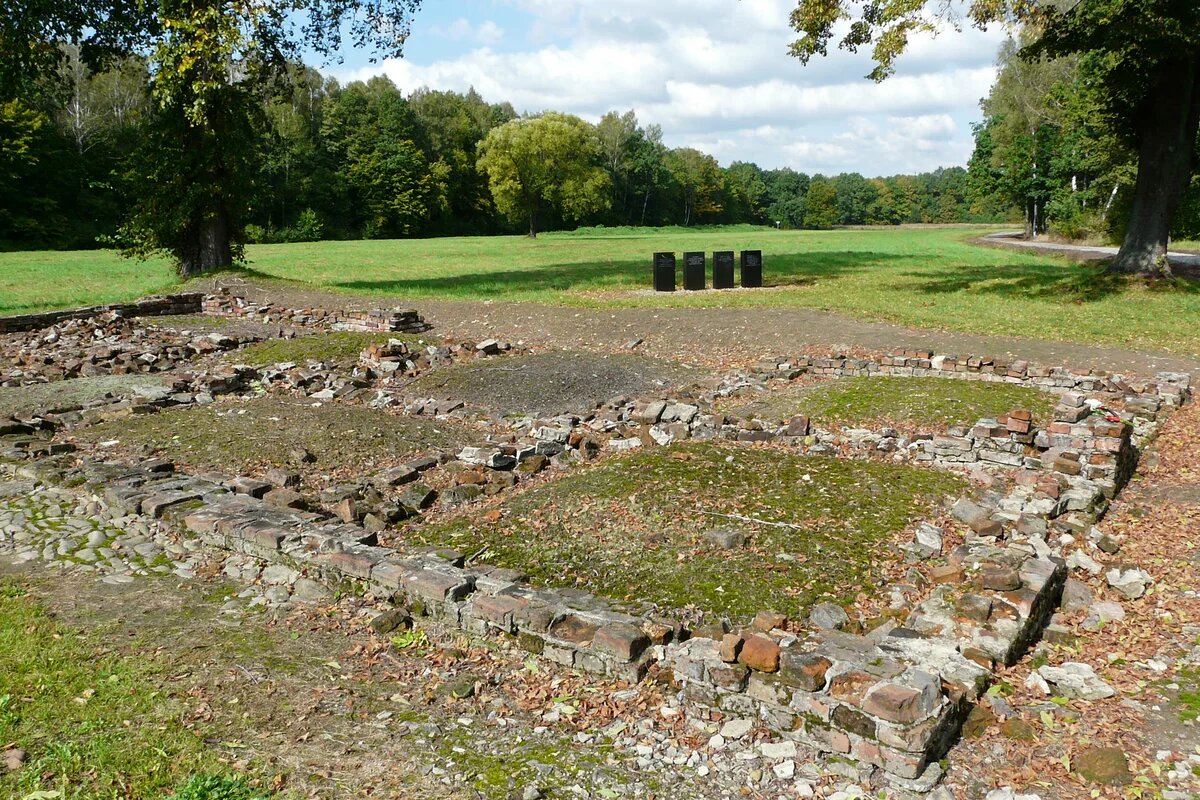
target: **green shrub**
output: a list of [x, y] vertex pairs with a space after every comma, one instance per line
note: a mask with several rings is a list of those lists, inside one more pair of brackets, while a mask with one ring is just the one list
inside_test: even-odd
[[252, 787], [242, 778], [211, 775], [195, 775], [173, 794], [173, 800], [267, 800], [268, 795], [259, 792]]

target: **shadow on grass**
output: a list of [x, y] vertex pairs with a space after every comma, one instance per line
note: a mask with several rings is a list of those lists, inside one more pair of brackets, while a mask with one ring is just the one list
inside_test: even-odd
[[[641, 260], [606, 261], [554, 264], [530, 268], [412, 278], [368, 280], [362, 278], [331, 283], [334, 288], [345, 291], [390, 294], [441, 294], [455, 296], [480, 295], [490, 297], [525, 294], [539, 291], [622, 290], [650, 289], [652, 285], [651, 259]], [[764, 281], [767, 286], [796, 286], [808, 284], [818, 279], [835, 277], [878, 267], [886, 262], [918, 261], [918, 257], [868, 251], [845, 251], [789, 254], [768, 254], [764, 256]], [[712, 286], [712, 265], [710, 256], [706, 271], [706, 284]], [[677, 269], [677, 283], [682, 289], [682, 262]]]
[[[1104, 264], [1089, 263], [1069, 266], [1035, 262], [1000, 265], [958, 266], [935, 271], [925, 270], [904, 273], [904, 277], [918, 280], [912, 288], [925, 294], [934, 295], [964, 292], [1020, 300], [1055, 300], [1061, 302], [1090, 303], [1100, 301], [1137, 286], [1148, 286], [1144, 280], [1139, 277], [1106, 272]], [[1152, 291], [1164, 293], [1180, 292], [1191, 294], [1200, 292], [1200, 284], [1183, 280], [1153, 282], [1147, 287]]]

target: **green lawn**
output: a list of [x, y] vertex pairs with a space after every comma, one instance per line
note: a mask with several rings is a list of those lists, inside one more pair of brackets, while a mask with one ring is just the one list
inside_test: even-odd
[[[169, 665], [151, 658], [116, 653], [104, 640], [104, 631], [78, 631], [61, 626], [13, 580], [0, 579], [0, 750], [12, 745], [26, 751], [27, 761], [14, 773], [0, 772], [0, 797], [69, 800], [92, 798], [162, 798], [178, 785], [188, 784], [182, 795], [192, 800], [223, 797], [232, 800], [250, 800], [253, 795], [244, 783], [226, 778], [195, 776], [196, 771], [224, 770], [219, 751], [182, 725], [182, 704], [162, 690], [169, 685]], [[211, 790], [225, 788], [225, 795]], [[206, 785], [209, 792], [196, 791]]]
[[[416, 300], [425, 298], [521, 300], [591, 306], [610, 304], [649, 306], [705, 305], [811, 307], [923, 327], [1101, 343], [1192, 353], [1200, 348], [1200, 285], [1146, 287], [1102, 276], [1098, 267], [1075, 264], [1060, 258], [973, 246], [968, 240], [983, 230], [898, 228], [815, 232], [736, 226], [724, 228], [643, 230], [617, 229], [544, 234], [534, 241], [523, 237], [474, 237], [425, 240], [363, 241], [251, 246], [247, 253], [253, 274], [354, 294]], [[162, 261], [138, 265], [101, 251], [88, 253], [0, 253], [0, 312], [126, 297], [172, 286], [169, 270]], [[737, 250], [763, 249], [768, 291], [655, 295], [643, 291], [650, 285], [650, 255], [657, 250]]]

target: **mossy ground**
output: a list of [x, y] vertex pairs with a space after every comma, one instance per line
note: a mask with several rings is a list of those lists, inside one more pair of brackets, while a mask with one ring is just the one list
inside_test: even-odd
[[1178, 714], [1181, 721], [1194, 723], [1200, 720], [1200, 668], [1182, 669], [1176, 681], [1181, 687], [1177, 697]]
[[426, 451], [467, 444], [472, 433], [451, 423], [406, 418], [356, 406], [326, 404], [315, 406], [306, 400], [268, 396], [249, 399], [225, 399], [208, 406], [167, 411], [108, 422], [80, 430], [79, 438], [86, 443], [117, 441], [122, 449], [134, 448], [201, 469], [247, 474], [274, 466], [296, 466], [292, 451], [302, 447], [317, 457], [311, 469], [324, 474], [346, 472], [367, 473], [400, 463]]
[[286, 362], [302, 364], [312, 361], [331, 363], [356, 362], [363, 350], [373, 344], [399, 340], [415, 345], [419, 343], [436, 343], [436, 339], [428, 336], [396, 333], [372, 333], [348, 331], [335, 331], [302, 336], [290, 339], [276, 338], [255, 344], [228, 355], [225, 360], [255, 366], [263, 366]]
[[1006, 383], [962, 380], [932, 377], [901, 377], [880, 376], [842, 378], [820, 383], [788, 387], [741, 407], [738, 412], [773, 420], [785, 420], [796, 415], [805, 415], [821, 427], [893, 425], [908, 431], [933, 431], [956, 425], [969, 425], [984, 417], [996, 417], [1017, 408], [1033, 411], [1035, 420], [1047, 420], [1056, 401], [1053, 394], [1038, 389]]
[[157, 388], [163, 385], [162, 377], [155, 375], [116, 375], [88, 377], [17, 387], [0, 387], [0, 420], [16, 415], [22, 416], [34, 415], [77, 406], [104, 398], [109, 395], [124, 395], [140, 388]]
[[513, 414], [547, 415], [584, 412], [618, 395], [638, 394], [694, 381], [699, 375], [690, 368], [638, 355], [571, 352], [549, 352], [542, 354], [489, 359], [459, 364], [432, 372], [417, 380], [408, 390], [413, 395], [455, 400], [476, 406]]
[[[504, 505], [500, 522], [482, 523], [476, 515], [462, 515], [404, 532], [409, 543], [451, 546], [472, 553], [486, 547], [478, 560], [526, 570], [538, 581], [555, 586], [577, 585], [597, 594], [621, 599], [644, 600], [744, 619], [765, 608], [796, 615], [819, 598], [846, 601], [877, 586], [885, 566], [898, 558], [892, 536], [926, 513], [941, 497], [963, 490], [961, 479], [937, 471], [879, 463], [804, 456], [765, 448], [735, 448], [711, 444], [690, 444], [613, 459], [512, 497]], [[723, 550], [705, 541], [705, 530], [728, 527], [743, 532], [748, 540], [744, 548]], [[733, 514], [796, 527], [778, 527], [723, 518], [717, 514]]]

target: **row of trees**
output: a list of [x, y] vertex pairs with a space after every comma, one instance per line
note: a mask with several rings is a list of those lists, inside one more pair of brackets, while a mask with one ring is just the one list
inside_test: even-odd
[[[244, 223], [251, 242], [536, 231], [574, 224], [629, 225], [748, 223], [817, 228], [837, 225], [967, 221], [984, 218], [970, 210], [964, 169], [870, 179], [854, 173], [828, 177], [737, 162], [726, 168], [696, 148], [667, 148], [660, 127], [640, 124], [633, 112], [607, 114], [596, 125], [556, 112], [520, 119], [510, 103], [490, 104], [478, 94], [420, 89], [407, 96], [384, 77], [342, 85], [311, 68], [292, 65], [255, 98], [247, 127], [227, 126], [226, 136], [237, 135], [239, 160], [228, 171], [243, 177], [227, 190], [246, 193]], [[175, 160], [181, 148], [162, 140], [146, 62], [131, 57], [94, 74], [72, 49], [64, 62], [63, 93], [45, 93], [37, 106], [12, 102], [0, 108], [0, 124], [5, 130], [7, 169], [0, 170], [0, 243], [8, 247], [84, 247], [119, 239], [122, 226], [138, 208], [172, 226], [179, 198], [196, 188], [170, 176], [184, 174], [176, 166], [164, 171], [159, 162]], [[146, 185], [150, 180], [172, 185], [166, 194]]]
[[[877, 0], [866, 4], [850, 0], [798, 0], [790, 22], [799, 35], [791, 52], [804, 63], [827, 53], [831, 41], [852, 52], [869, 46], [876, 65], [868, 77], [884, 81], [916, 33], [935, 33], [968, 20], [980, 28], [995, 24], [1022, 24], [1027, 34], [1019, 49], [1006, 54], [1011, 67], [988, 102], [989, 119], [980, 130], [974, 168], [977, 195], [1020, 204], [1033, 232], [1058, 211], [1055, 202], [1093, 214], [1097, 204], [1106, 209], [1103, 219], [1112, 219], [1114, 202], [1124, 208], [1120, 250], [1110, 267], [1113, 271], [1151, 275], [1170, 275], [1167, 248], [1173, 226], [1178, 229], [1200, 156], [1200, 3], [1191, 0]], [[1064, 175], [1072, 177], [1074, 198], [1055, 190]], [[1014, 56], [1026, 61], [1026, 68], [1015, 64]]]
[[[1026, 28], [1019, 41], [1009, 40], [998, 58], [999, 78], [982, 104], [985, 119], [975, 128], [975, 149], [969, 165], [969, 187], [973, 210], [981, 214], [998, 213], [1005, 209], [1019, 213], [1029, 238], [1049, 231], [1068, 239], [1105, 238], [1120, 241], [1126, 234], [1138, 173], [1138, 152], [1117, 121], [1107, 112], [1095, 75], [1095, 58], [1075, 56], [1021, 58], [1021, 51], [1037, 43], [1037, 28]], [[1170, 226], [1172, 238], [1200, 237], [1200, 181], [1191, 176]], [[1200, 152], [1200, 136], [1194, 146]]]

